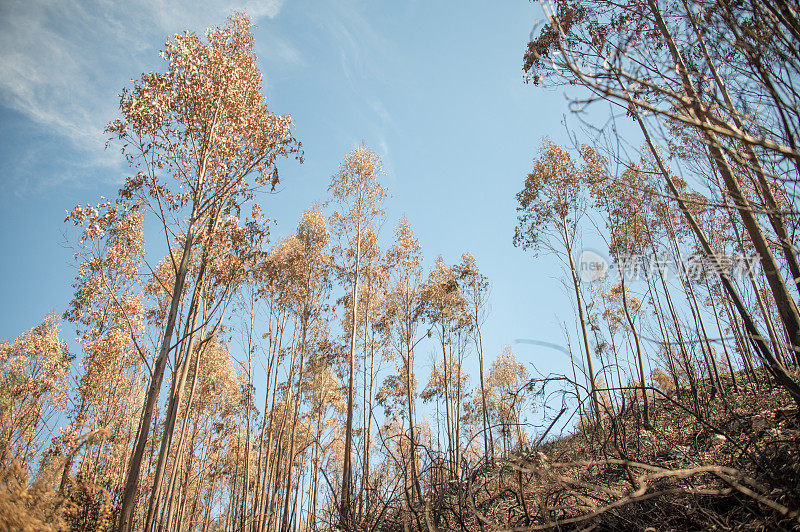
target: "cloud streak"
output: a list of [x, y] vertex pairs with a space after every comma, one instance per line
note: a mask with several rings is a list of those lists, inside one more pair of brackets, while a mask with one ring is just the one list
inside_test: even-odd
[[[11, 0], [0, 3], [0, 89], [0, 104], [19, 112], [51, 133], [68, 139], [90, 159], [86, 163], [109, 166], [118, 163], [120, 157], [103, 151], [106, 138], [104, 127], [116, 115], [117, 95], [136, 73], [157, 68], [155, 49], [160, 49], [168, 36], [187, 29], [200, 32], [209, 26], [222, 23], [232, 11], [246, 11], [254, 20], [277, 17], [284, 0], [248, 0], [230, 3], [223, 0], [178, 1], [148, 0], [121, 2], [102, 0], [49, 2], [45, 0]], [[279, 49], [287, 62], [297, 62], [296, 52], [288, 44]]]

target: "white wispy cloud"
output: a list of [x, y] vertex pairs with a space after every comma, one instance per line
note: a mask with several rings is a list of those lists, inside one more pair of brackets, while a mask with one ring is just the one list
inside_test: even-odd
[[[361, 0], [336, 0], [325, 2], [321, 8], [310, 14], [310, 18], [328, 36], [330, 44], [338, 57], [340, 70], [352, 92], [352, 97], [357, 103], [359, 117], [363, 124], [362, 134], [366, 134], [383, 159], [384, 169], [389, 175], [393, 172], [386, 132], [397, 128], [391, 113], [382, 100], [382, 92], [392, 80], [391, 74], [395, 66], [395, 56], [394, 44], [379, 30], [369, 16], [368, 2]], [[351, 139], [356, 147], [362, 140]]]
[[306, 62], [300, 51], [294, 45], [278, 36], [270, 32], [258, 36], [257, 48], [261, 48], [268, 50], [269, 60], [279, 62], [286, 66], [298, 67], [299, 66], [306, 66]]
[[393, 125], [393, 121], [390, 114], [384, 105], [380, 100], [374, 99], [369, 102], [370, 106], [377, 116], [388, 125]]
[[[66, 0], [55, 2], [44, 0], [4, 0], [0, 5], [0, 103], [24, 115], [50, 132], [67, 138], [91, 160], [86, 163], [108, 165], [119, 158], [103, 150], [106, 137], [104, 127], [116, 114], [119, 90], [140, 72], [160, 67], [155, 51], [172, 34], [186, 30], [201, 31], [212, 25], [220, 24], [234, 11], [247, 12], [254, 20], [276, 17], [284, 0], [247, 0], [230, 2], [222, 0], [143, 0], [124, 2], [108, 0]], [[293, 64], [301, 61], [296, 50], [286, 43], [277, 42], [272, 47], [282, 59]]]
[[378, 144], [380, 151], [381, 156], [384, 158], [388, 158], [389, 156], [389, 149], [388, 144], [385, 138], [381, 137], [379, 140]]
[[353, 89], [360, 85], [359, 78], [379, 76], [384, 72], [389, 56], [389, 42], [373, 26], [364, 14], [364, 2], [357, 0], [340, 0], [333, 2], [326, 2], [325, 7], [314, 12], [311, 16], [316, 19], [316, 23], [330, 35], [339, 55], [340, 66]]

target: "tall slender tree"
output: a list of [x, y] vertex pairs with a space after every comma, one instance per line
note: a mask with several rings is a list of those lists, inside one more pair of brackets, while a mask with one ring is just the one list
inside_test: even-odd
[[383, 213], [381, 205], [386, 193], [378, 179], [382, 170], [380, 157], [363, 145], [348, 153], [329, 185], [330, 201], [337, 209], [329, 219], [333, 233], [338, 240], [334, 247], [340, 279], [349, 292], [349, 311], [350, 321], [345, 331], [350, 340], [347, 356], [348, 375], [347, 396], [347, 416], [345, 428], [344, 457], [341, 492], [338, 506], [342, 526], [351, 526], [351, 503], [353, 478], [352, 457], [354, 393], [357, 336], [359, 328], [359, 288], [363, 271], [362, 263], [366, 249], [364, 239], [372, 225]]
[[515, 229], [514, 245], [536, 251], [543, 246], [557, 256], [567, 266], [575, 298], [587, 370], [593, 410], [596, 420], [600, 420], [600, 406], [589, 339], [585, 305], [581, 291], [579, 273], [575, 262], [576, 242], [580, 220], [585, 214], [588, 207], [585, 174], [577, 165], [569, 153], [563, 148], [546, 139], [534, 164], [533, 170], [526, 178], [523, 189], [517, 194], [518, 225]]
[[[208, 30], [206, 43], [193, 33], [177, 35], [165, 45], [164, 56], [168, 66], [164, 72], [143, 74], [130, 90], [123, 91], [120, 102], [121, 117], [110, 124], [108, 130], [123, 142], [123, 152], [137, 174], [128, 179], [120, 194], [123, 200], [133, 199], [150, 209], [163, 227], [174, 275], [168, 312], [154, 362], [139, 429], [127, 472], [119, 521], [119, 529], [128, 530], [134, 525], [134, 514], [144, 453], [161, 387], [182, 300], [186, 289], [191, 260], [197, 246], [208, 240], [226, 216], [237, 215], [242, 205], [253, 197], [255, 188], [277, 183], [276, 159], [298, 152], [298, 144], [291, 135], [291, 117], [273, 115], [267, 108], [261, 89], [261, 77], [256, 64], [250, 20], [241, 14], [231, 18], [227, 26]], [[194, 286], [202, 286], [206, 270], [202, 262], [193, 278]], [[193, 298], [188, 310], [192, 313], [200, 298]]]

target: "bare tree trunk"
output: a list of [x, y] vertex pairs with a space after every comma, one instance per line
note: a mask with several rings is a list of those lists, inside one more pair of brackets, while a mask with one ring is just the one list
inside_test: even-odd
[[358, 318], [357, 314], [358, 308], [358, 289], [361, 259], [361, 224], [359, 220], [356, 231], [356, 243], [355, 266], [353, 273], [352, 302], [351, 331], [350, 345], [348, 362], [349, 366], [347, 409], [347, 414], [345, 432], [344, 459], [343, 467], [341, 496], [339, 502], [339, 507], [341, 526], [348, 527], [350, 523], [350, 505], [352, 474], [352, 445], [354, 393], [355, 358]]
[[190, 227], [184, 246], [183, 253], [176, 277], [171, 299], [171, 305], [158, 357], [154, 365], [152, 376], [145, 401], [142, 419], [133, 453], [130, 459], [122, 500], [118, 525], [123, 532], [133, 530], [133, 514], [136, 502], [141, 466], [153, 416], [160, 390], [168, 355], [171, 348], [171, 342], [179, 304], [182, 297], [194, 235], [191, 222]]
[[477, 302], [475, 305], [475, 315], [476, 345], [478, 354], [479, 368], [479, 375], [481, 395], [482, 415], [484, 448], [485, 456], [490, 456], [489, 449], [491, 449], [491, 457], [494, 454], [492, 436], [489, 426], [488, 415], [486, 401], [486, 391], [484, 377], [484, 362], [482, 336], [479, 321]]
[[374, 382], [375, 370], [374, 366], [375, 358], [375, 331], [374, 326], [371, 326], [370, 359], [369, 382], [367, 404], [364, 406], [367, 411], [367, 422], [365, 430], [365, 453], [364, 476], [367, 488], [366, 495], [367, 509], [371, 508], [370, 504], [372, 500], [371, 467], [370, 461], [371, 455], [371, 436], [373, 415], [374, 389]]
[[[264, 482], [263, 480], [259, 515], [259, 530], [264, 530], [268, 517], [270, 517], [268, 508], [269, 500], [268, 482], [275, 484], [274, 472], [275, 467], [273, 453], [273, 423], [276, 398], [278, 375], [278, 365], [276, 362], [271, 392], [272, 400], [269, 417], [269, 429], [267, 433], [267, 453], [265, 462]], [[272, 367], [273, 360], [277, 360], [282, 343], [286, 319], [286, 314], [284, 313], [278, 321], [278, 330], [277, 339], [274, 344], [270, 367]], [[267, 383], [269, 387], [269, 380]]]
[[[708, 122], [707, 113], [702, 107], [694, 86], [688, 75], [688, 70], [680, 53], [666, 25], [655, 0], [647, 0], [658, 29], [668, 46], [684, 88], [689, 98], [693, 114], [701, 123], [700, 130], [717, 169], [722, 178], [747, 231], [751, 241], [759, 255], [764, 272], [773, 294], [779, 313], [794, 350], [800, 349], [800, 317], [795, 301], [789, 293], [769, 244], [754, 214], [752, 206], [744, 195], [723, 151], [716, 134], [710, 127], [705, 127]], [[800, 388], [794, 383], [798, 396], [800, 402]]]
[[699, 303], [697, 300], [691, 281], [687, 279], [685, 284], [690, 305], [698, 330], [698, 335], [703, 335], [699, 340], [701, 351], [704, 353], [706, 365], [709, 375], [709, 380], [711, 384], [711, 397], [713, 399], [718, 391], [722, 392], [722, 390], [717, 367], [702, 317]]
[[[662, 343], [667, 361], [667, 366], [674, 383], [676, 395], [680, 393], [680, 384], [677, 370], [673, 356], [671, 339], [667, 332], [666, 317], [658, 293], [655, 283], [651, 283], [651, 277], [647, 277], [649, 288], [654, 296], [656, 312], [655, 312], [662, 338]], [[663, 278], [663, 274], [659, 267], [659, 275]]]
[[[183, 452], [188, 430], [189, 416], [190, 415], [198, 378], [198, 371], [203, 348], [198, 349], [193, 369], [193, 379], [190, 388], [185, 409], [184, 417], [181, 428], [176, 456], [173, 465], [167, 492], [167, 499], [169, 506], [167, 512], [171, 514], [173, 494], [179, 473], [183, 460]], [[191, 358], [187, 357], [187, 365]], [[195, 431], [196, 429], [196, 421], [195, 423]]]
[[597, 391], [587, 328], [586, 319], [584, 314], [583, 305], [577, 274], [572, 253], [572, 247], [565, 219], [562, 220], [563, 236], [570, 269], [571, 278], [576, 298], [576, 304], [578, 311], [578, 316], [582, 333], [583, 345], [585, 351], [590, 388], [592, 399], [592, 405], [596, 421], [599, 423], [602, 421], [600, 404]]
[[[759, 159], [752, 145], [748, 143], [744, 143], [752, 170], [755, 174], [767, 208], [767, 216], [779, 240], [781, 248], [788, 265], [796, 289], [800, 292], [800, 267], [792, 240], [783, 221], [778, 203], [767, 180]], [[745, 129], [740, 117], [740, 113], [736, 110], [724, 81], [721, 77], [709, 54], [705, 40], [697, 25], [695, 18], [685, 0], [682, 0], [707, 64], [717, 85], [720, 89], [729, 112], [735, 126], [741, 130]], [[795, 360], [799, 360], [797, 351], [795, 351]]]
[[196, 285], [189, 310], [191, 318], [187, 320], [184, 330], [184, 340], [181, 351], [180, 362], [173, 374], [173, 387], [168, 406], [155, 474], [146, 516], [144, 530], [149, 531], [152, 527], [157, 507], [160, 501], [162, 481], [173, 434], [182, 392], [187, 377], [194, 344], [199, 302], [203, 299], [204, 285]]
[[283, 515], [284, 513], [282, 531], [286, 532], [290, 526], [287, 517], [289, 511], [290, 497], [292, 481], [292, 468], [294, 461], [294, 455], [296, 428], [299, 412], [299, 406], [301, 394], [304, 369], [308, 315], [308, 309], [304, 306], [303, 315], [301, 318], [301, 342], [300, 349], [299, 370], [296, 397], [295, 397], [290, 436], [288, 459], [288, 464], [287, 485], [284, 504]]
[[[723, 286], [735, 305], [744, 322], [750, 340], [769, 365], [770, 369], [778, 380], [787, 390], [796, 402], [800, 405], [800, 387], [786, 372], [778, 362], [763, 340], [751, 316], [744, 305], [731, 281], [721, 266], [720, 261], [702, 230], [699, 226], [683, 200], [669, 172], [665, 167], [658, 151], [654, 145], [647, 129], [642, 121], [638, 111], [634, 107], [633, 114], [643, 133], [648, 147], [656, 162], [659, 170], [665, 179], [672, 194], [680, 209], [702, 246], [704, 251], [714, 264], [716, 270], [721, 272], [720, 277]], [[648, 0], [656, 11], [658, 7], [652, 4], [652, 0]], [[658, 16], [663, 27], [663, 20]]]
[[647, 390], [645, 376], [643, 356], [639, 336], [635, 324], [628, 305], [627, 289], [625, 283], [625, 278], [623, 268], [620, 272], [621, 276], [622, 299], [625, 316], [632, 333], [634, 340], [638, 366], [638, 370], [643, 402], [643, 424], [645, 428], [652, 429], [649, 412], [649, 400], [647, 396]]

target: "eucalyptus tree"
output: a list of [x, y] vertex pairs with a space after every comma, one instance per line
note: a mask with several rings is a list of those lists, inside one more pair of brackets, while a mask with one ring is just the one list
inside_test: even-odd
[[522, 428], [522, 413], [524, 409], [524, 385], [528, 379], [528, 373], [524, 365], [518, 361], [509, 346], [504, 346], [501, 354], [491, 365], [487, 382], [487, 386], [490, 391], [490, 410], [500, 427], [503, 444], [503, 453], [506, 457], [511, 450], [512, 432], [516, 434], [517, 448], [521, 447], [525, 442], [525, 434]]
[[468, 338], [471, 321], [468, 313], [467, 302], [460, 290], [457, 267], [447, 265], [439, 255], [436, 260], [425, 284], [423, 297], [425, 301], [426, 314], [436, 331], [441, 349], [442, 363], [435, 367], [428, 385], [431, 389], [431, 396], [439, 396], [444, 400], [445, 410], [445, 424], [447, 439], [447, 452], [449, 456], [451, 473], [457, 477], [459, 466], [461, 408], [464, 389], [461, 369], [464, 356], [464, 339]]
[[389, 269], [386, 258], [379, 245], [376, 231], [369, 228], [364, 239], [364, 268], [361, 285], [359, 306], [361, 315], [358, 320], [363, 324], [362, 355], [362, 428], [363, 448], [361, 486], [358, 492], [358, 519], [360, 523], [365, 516], [364, 508], [372, 508], [375, 502], [373, 496], [375, 489], [372, 478], [373, 425], [375, 405], [375, 381], [387, 356], [386, 351], [388, 347], [388, 332], [385, 321], [387, 298]]
[[471, 323], [470, 327], [478, 359], [482, 426], [483, 430], [484, 456], [490, 456], [493, 452], [492, 434], [490, 430], [487, 416], [486, 389], [484, 374], [484, 353], [482, 331], [483, 324], [486, 319], [487, 309], [490, 287], [487, 277], [478, 270], [476, 261], [470, 253], [466, 252], [461, 255], [461, 261], [456, 267], [458, 273], [460, 289], [466, 302], [467, 310]]
[[589, 207], [585, 173], [565, 149], [545, 139], [538, 156], [534, 161], [533, 170], [526, 177], [523, 188], [516, 196], [518, 220], [514, 235], [514, 245], [537, 252], [543, 247], [557, 257], [568, 269], [576, 303], [585, 359], [587, 363], [588, 376], [593, 410], [596, 420], [600, 421], [600, 408], [587, 326], [586, 310], [581, 291], [579, 275], [574, 257], [580, 222]]
[[330, 202], [337, 209], [330, 217], [331, 230], [335, 236], [334, 249], [340, 279], [349, 292], [350, 320], [346, 332], [349, 337], [348, 364], [349, 370], [343, 470], [339, 508], [342, 527], [351, 522], [352, 472], [352, 455], [355, 361], [358, 329], [358, 317], [359, 287], [363, 271], [362, 263], [366, 249], [364, 238], [382, 215], [382, 202], [386, 194], [385, 189], [377, 180], [383, 170], [380, 157], [363, 145], [349, 152], [329, 185]]
[[327, 316], [324, 312], [325, 302], [330, 294], [330, 282], [332, 259], [327, 250], [330, 237], [325, 217], [316, 205], [305, 213], [297, 229], [296, 235], [292, 237], [297, 248], [298, 256], [295, 262], [295, 272], [297, 291], [296, 311], [299, 315], [300, 327], [298, 374], [293, 409], [290, 419], [290, 430], [288, 453], [289, 472], [286, 485], [283, 511], [282, 530], [287, 530], [289, 526], [289, 508], [292, 485], [291, 467], [295, 457], [296, 429], [299, 422], [300, 399], [303, 387], [307, 385], [304, 378], [307, 362], [309, 329], [326, 331], [325, 322]]
[[67, 402], [71, 357], [65, 343], [59, 336], [58, 315], [50, 314], [39, 324], [9, 343], [0, 343], [0, 432], [0, 464], [6, 471], [12, 471], [11, 462], [17, 461], [26, 477], [32, 460], [38, 453], [39, 447], [43, 444], [41, 432]]
[[99, 206], [77, 205], [66, 219], [80, 229], [80, 240], [75, 246], [75, 259], [79, 262], [78, 273], [74, 284], [75, 294], [64, 316], [76, 325], [84, 354], [80, 362], [80, 372], [72, 418], [61, 440], [68, 448], [61, 485], [62, 493], [67, 486], [81, 434], [90, 431], [105, 430], [105, 436], [82, 446], [81, 469], [96, 482], [118, 488], [122, 480], [119, 474], [124, 468], [141, 401], [143, 372], [149, 369], [149, 354], [143, 337], [146, 311], [139, 276], [143, 263], [144, 244], [142, 227], [143, 217], [139, 208], [104, 201]]
[[[723, 269], [721, 260], [688, 207], [661, 152], [671, 135], [655, 138], [652, 132], [687, 128], [705, 147], [710, 166], [719, 176], [723, 194], [728, 196], [757, 254], [793, 352], [800, 348], [800, 314], [788, 287], [796, 282], [797, 261], [794, 247], [786, 231], [788, 217], [778, 211], [774, 192], [800, 168], [800, 159], [791, 125], [797, 116], [792, 76], [777, 75], [793, 71], [799, 64], [795, 43], [800, 35], [782, 11], [755, 4], [715, 1], [661, 3], [657, 0], [614, 3], [601, 0], [559, 1], [544, 6], [549, 22], [533, 35], [525, 54], [524, 69], [530, 81], [578, 84], [590, 91], [582, 104], [604, 98], [625, 111], [636, 122], [669, 192], [687, 220], [708, 259], [717, 270]], [[731, 279], [724, 273], [720, 281], [743, 321], [749, 339], [775, 378], [800, 402], [800, 387], [766, 343]], [[753, 183], [759, 189], [767, 211], [767, 220], [759, 220], [757, 204], [745, 193], [744, 180], [734, 169], [736, 160], [749, 168]], [[787, 280], [769, 238], [775, 238], [792, 277]], [[766, 175], [769, 159], [780, 160], [781, 174]]]
[[279, 158], [298, 153], [299, 147], [291, 132], [291, 117], [274, 115], [267, 108], [254, 52], [250, 19], [237, 14], [223, 27], [209, 29], [206, 43], [193, 33], [178, 34], [165, 44], [163, 56], [168, 65], [164, 72], [143, 74], [120, 98], [121, 117], [110, 124], [107, 130], [123, 144], [123, 152], [136, 174], [128, 178], [120, 193], [121, 200], [139, 202], [153, 215], [163, 230], [174, 276], [165, 323], [153, 365], [138, 433], [128, 467], [119, 520], [120, 529], [129, 530], [132, 526], [144, 453], [162, 383], [168, 356], [174, 345], [173, 338], [181, 302], [188, 285], [193, 281], [196, 288], [188, 309], [191, 314], [200, 298], [206, 270], [202, 258], [193, 279], [187, 282], [192, 256], [208, 254], [210, 238], [227, 216], [238, 216], [242, 205], [254, 198], [255, 190], [278, 182], [276, 163]]
[[639, 383], [643, 404], [643, 422], [646, 427], [650, 428], [649, 404], [646, 386], [643, 349], [631, 302], [626, 275], [629, 268], [638, 266], [644, 253], [651, 248], [650, 237], [657, 219], [649, 209], [655, 204], [656, 196], [654, 188], [650, 185], [650, 176], [637, 165], [630, 164], [616, 176], [609, 172], [606, 159], [589, 146], [584, 146], [581, 150], [585, 163], [585, 173], [593, 201], [606, 215], [606, 226], [609, 232], [609, 254], [616, 260], [620, 276], [619, 292], [622, 306], [628, 327], [634, 339], [638, 370]]
[[[169, 452], [172, 445], [180, 405], [183, 399], [191, 362], [191, 356], [196, 351], [202, 357], [204, 344], [219, 331], [233, 295], [249, 277], [261, 252], [261, 244], [266, 236], [260, 220], [253, 220], [242, 227], [235, 216], [227, 216], [217, 227], [214, 232], [203, 237], [202, 252], [190, 265], [190, 272], [197, 271], [196, 278], [200, 280], [200, 271], [206, 272], [200, 283], [195, 285], [189, 305], [189, 312], [183, 323], [183, 333], [179, 339], [173, 362], [174, 369], [170, 391], [167, 400], [158, 457], [146, 515], [144, 528], [148, 530], [155, 525], [159, 506], [163, 503], [162, 493]], [[175, 461], [179, 462], [182, 456], [178, 455]], [[247, 391], [245, 395], [249, 396], [251, 392]]]
[[423, 505], [426, 523], [430, 521], [428, 503], [423, 498], [419, 474], [417, 449], [419, 443], [416, 428], [415, 406], [417, 394], [417, 385], [414, 361], [414, 350], [418, 342], [429, 334], [417, 338], [417, 332], [424, 316], [425, 306], [422, 275], [422, 258], [421, 247], [407, 220], [403, 218], [398, 223], [395, 229], [395, 243], [387, 252], [387, 260], [391, 266], [390, 273], [390, 285], [388, 298], [387, 319], [392, 329], [392, 346], [398, 360], [398, 373], [393, 380], [388, 381], [389, 386], [393, 388], [389, 393], [400, 399], [405, 409], [405, 416], [408, 428], [406, 435], [408, 442], [410, 479], [406, 491], [407, 502], [410, 506]]

